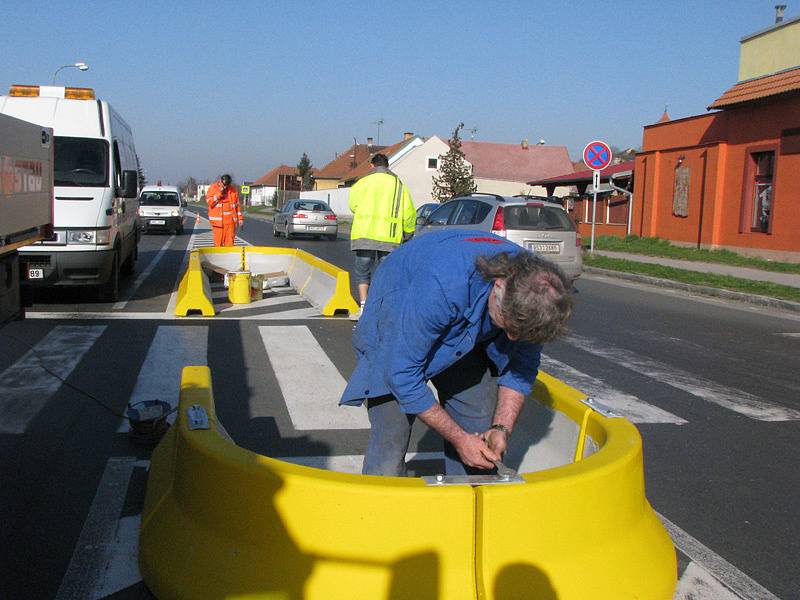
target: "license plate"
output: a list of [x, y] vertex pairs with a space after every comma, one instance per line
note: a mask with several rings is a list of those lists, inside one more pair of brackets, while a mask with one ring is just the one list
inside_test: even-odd
[[542, 253], [558, 254], [560, 251], [560, 244], [556, 243], [532, 243], [529, 248], [535, 252]]
[[165, 225], [165, 220], [161, 219], [155, 220], [157, 219], [151, 219], [149, 222], [150, 224], [155, 225]]
[[28, 279], [43, 279], [44, 277], [44, 270], [42, 269], [28, 269]]
[[311, 231], [324, 231], [325, 229], [325, 227], [317, 226], [308, 226], [308, 230]]

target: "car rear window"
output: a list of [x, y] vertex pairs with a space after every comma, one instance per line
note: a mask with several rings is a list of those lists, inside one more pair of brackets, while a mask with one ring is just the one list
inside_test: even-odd
[[330, 209], [325, 203], [321, 202], [297, 202], [295, 205], [295, 210], [316, 211], [329, 211]]
[[515, 205], [504, 207], [504, 220], [506, 229], [534, 230], [575, 231], [575, 225], [562, 209], [554, 207], [531, 204]]

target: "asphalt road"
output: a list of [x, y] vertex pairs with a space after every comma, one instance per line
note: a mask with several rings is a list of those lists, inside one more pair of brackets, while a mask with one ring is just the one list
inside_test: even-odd
[[[219, 417], [238, 444], [259, 452], [300, 461], [331, 457], [345, 462], [363, 454], [368, 430], [346, 421], [332, 428], [311, 421], [302, 425], [286, 381], [302, 374], [302, 367], [289, 368], [279, 362], [281, 345], [311, 343], [308, 352], [321, 352], [344, 379], [354, 367], [349, 320], [287, 318], [302, 310], [302, 300], [289, 296], [260, 314], [241, 313], [248, 318], [212, 321], [171, 319], [170, 310], [187, 245], [209, 239], [205, 226], [181, 236], [148, 235], [143, 238], [136, 273], [123, 282], [122, 300], [115, 305], [93, 303], [86, 294], [74, 291], [37, 294], [27, 320], [8, 324], [0, 329], [0, 510], [0, 598], [145, 598], [149, 595], [135, 573], [135, 537], [150, 451], [130, 443], [120, 416], [129, 401], [175, 396], [176, 374], [180, 364], [207, 364], [212, 370]], [[577, 303], [568, 338], [546, 346], [543, 369], [600, 398], [629, 408], [644, 439], [647, 494], [655, 509], [698, 545], [678, 544], [681, 571], [696, 562], [744, 598], [744, 590], [770, 590], [763, 598], [799, 598], [800, 580], [795, 558], [800, 555], [800, 475], [795, 465], [800, 434], [800, 317], [776, 311], [586, 275], [577, 284]], [[352, 266], [348, 240], [328, 241], [273, 239], [270, 223], [250, 219], [240, 237], [249, 244], [299, 247], [346, 269]], [[120, 459], [131, 461], [131, 474], [110, 517], [101, 482], [111, 481]], [[415, 467], [422, 471], [436, 461], [437, 440], [421, 427], [416, 429], [411, 449], [424, 454]], [[69, 386], [43, 371], [41, 360]], [[335, 395], [335, 385], [320, 394]]]

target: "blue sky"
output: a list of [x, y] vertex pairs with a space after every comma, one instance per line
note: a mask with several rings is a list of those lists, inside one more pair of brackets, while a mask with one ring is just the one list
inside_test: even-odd
[[[699, 113], [737, 79], [740, 38], [774, 23], [774, 0], [681, 1], [459, 2], [185, 2], [80, 2], [56, 0], [32, 3], [7, 16], [0, 42], [0, 90], [14, 83], [49, 84], [57, 66], [85, 60], [91, 70], [66, 69], [58, 74], [58, 84], [92, 87], [132, 124], [140, 157], [150, 181], [176, 182], [190, 175], [202, 180], [232, 171], [237, 180], [254, 179], [280, 163], [295, 165], [304, 151], [320, 167], [354, 142], [377, 136], [376, 120], [383, 118], [379, 139], [384, 145], [400, 140], [404, 131], [447, 137], [459, 121], [477, 129], [475, 140], [517, 143], [523, 138], [566, 146], [575, 161], [588, 140], [599, 138], [619, 147], [640, 146], [643, 125], [658, 120], [666, 104], [673, 119]], [[787, 2], [786, 19], [800, 14], [800, 2]]]

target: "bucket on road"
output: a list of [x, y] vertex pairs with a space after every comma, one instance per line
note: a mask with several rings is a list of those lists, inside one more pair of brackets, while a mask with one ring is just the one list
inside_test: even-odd
[[251, 300], [251, 273], [248, 271], [232, 271], [228, 273], [228, 296], [231, 304], [248, 304]]

